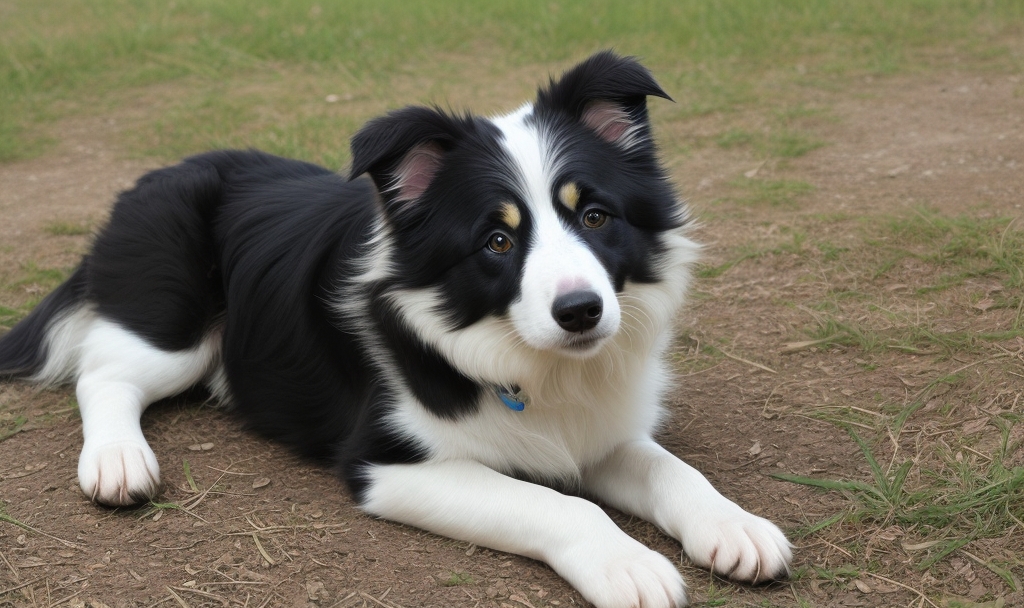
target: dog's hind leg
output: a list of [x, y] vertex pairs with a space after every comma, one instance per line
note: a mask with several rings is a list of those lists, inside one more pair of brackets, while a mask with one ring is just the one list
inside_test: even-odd
[[182, 392], [205, 378], [219, 354], [219, 333], [213, 332], [192, 349], [173, 352], [161, 350], [130, 331], [102, 318], [96, 318], [80, 345], [77, 395], [83, 424], [84, 444], [79, 460], [78, 473], [80, 485], [84, 493], [96, 502], [114, 506], [134, 504], [154, 497], [160, 488], [159, 468], [154, 454], [144, 438], [140, 424], [141, 415], [148, 405], [156, 401]]

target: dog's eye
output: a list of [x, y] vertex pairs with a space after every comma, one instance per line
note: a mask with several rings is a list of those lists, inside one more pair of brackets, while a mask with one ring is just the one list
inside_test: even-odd
[[596, 209], [591, 209], [584, 214], [583, 218], [583, 222], [586, 227], [593, 229], [599, 228], [605, 224], [609, 216], [603, 211]]
[[492, 251], [500, 254], [508, 252], [513, 246], [510, 238], [506, 235], [500, 232], [493, 233], [488, 241], [488, 248]]

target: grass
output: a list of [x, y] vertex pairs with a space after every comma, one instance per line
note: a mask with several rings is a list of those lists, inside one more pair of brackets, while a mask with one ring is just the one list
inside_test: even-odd
[[[803, 342], [787, 344], [787, 352], [820, 351], [808, 360], [822, 366], [853, 358], [855, 367], [878, 381], [908, 373], [910, 359], [919, 361], [928, 382], [908, 385], [905, 398], [874, 396], [874, 403], [852, 391], [849, 399], [803, 405], [800, 414], [844, 428], [858, 454], [853, 477], [781, 473], [776, 478], [826, 492], [840, 500], [834, 510], [808, 520], [792, 534], [804, 544], [824, 541], [840, 548], [850, 558], [816, 569], [810, 578], [832, 584], [839, 593], [861, 577], [870, 585], [882, 579], [909, 581], [921, 573], [938, 578], [949, 576], [955, 560], [965, 560], [996, 578], [989, 600], [1023, 591], [1024, 563], [1009, 556], [1020, 547], [1014, 539], [1024, 525], [1024, 472], [1020, 380], [1024, 334], [1020, 321], [1024, 236], [1014, 220], [982, 209], [952, 215], [921, 205], [893, 215], [878, 213], [864, 218], [793, 215], [785, 219], [788, 229], [772, 231], [767, 243], [731, 247], [723, 262], [703, 267], [698, 276], [722, 290], [722, 278], [743, 286], [792, 263], [793, 255], [813, 278], [814, 287], [798, 290], [799, 297], [777, 292], [781, 304], [812, 318]], [[864, 559], [871, 549], [861, 540], [894, 533], [900, 542], [885, 547], [886, 561]], [[857, 380], [849, 373], [832, 381], [837, 389]], [[912, 574], [899, 574], [892, 560], [907, 564]], [[937, 584], [920, 592], [938, 601]]]
[[69, 270], [58, 268], [40, 268], [35, 262], [27, 262], [20, 267], [18, 271], [7, 277], [0, 274], [0, 294], [4, 294], [10, 298], [6, 301], [18, 302], [12, 306], [0, 304], [0, 328], [12, 326], [28, 314], [35, 305], [69, 276]]
[[[1011, 218], [961, 214], [951, 217], [925, 207], [918, 207], [903, 215], [860, 219], [808, 217], [779, 231], [773, 242], [763, 245], [743, 245], [733, 248], [723, 262], [701, 265], [696, 275], [703, 279], [717, 279], [742, 264], [764, 261], [777, 256], [799, 256], [809, 264], [815, 264], [828, 284], [819, 301], [800, 305], [814, 319], [804, 333], [820, 347], [837, 346], [852, 348], [868, 353], [894, 349], [909, 353], [949, 355], [984, 352], [992, 343], [1007, 343], [1024, 336], [1024, 233]], [[791, 208], [797, 196], [810, 191], [810, 186], [800, 181], [744, 179], [736, 183], [750, 192], [736, 201], [773, 208]], [[974, 323], [958, 329], [947, 327], [943, 320], [966, 308], [979, 320], [1005, 310], [1010, 321], [991, 324]], [[841, 247], [824, 234], [823, 227], [831, 224], [862, 225], [858, 232], [842, 231], [846, 240]], [[981, 278], [1001, 286], [987, 295], [971, 285]], [[937, 310], [936, 294], [947, 303]]]
[[77, 223], [57, 220], [44, 225], [43, 230], [46, 233], [53, 236], [77, 236], [88, 235], [92, 233], [92, 229], [88, 223]]
[[967, 278], [993, 276], [999, 277], [1007, 288], [1024, 288], [1024, 232], [1010, 217], [980, 218], [975, 214], [948, 217], [926, 207], [916, 207], [910, 215], [890, 218], [884, 226], [886, 240], [872, 241], [880, 250], [890, 252], [876, 273], [875, 277], [884, 276], [903, 259], [914, 258], [951, 270], [937, 284], [918, 288], [924, 291], [939, 290], [962, 283]]
[[[1013, 416], [1012, 420], [999, 419], [1003, 440], [986, 467], [976, 467], [964, 459], [962, 452], [946, 453], [942, 466], [922, 469], [915, 458], [883, 466], [875, 458], [871, 445], [851, 428], [846, 429], [860, 449], [871, 476], [870, 481], [825, 479], [779, 473], [774, 475], [777, 479], [845, 494], [853, 506], [849, 511], [830, 517], [807, 530], [815, 532], [844, 521], [869, 522], [880, 527], [897, 525], [922, 537], [939, 539], [929, 545], [915, 567], [924, 571], [957, 550], [976, 540], [999, 537], [1013, 532], [1024, 517], [1024, 466], [1007, 466], [1006, 460], [1019, 446], [1009, 445], [1009, 430], [1020, 420]], [[912, 471], [926, 483], [908, 484]]]
[[795, 209], [799, 198], [813, 191], [814, 187], [810, 184], [801, 180], [781, 179], [772, 180], [741, 178], [731, 183], [745, 193], [732, 200], [744, 205], [767, 205], [773, 207]]
[[809, 135], [798, 131], [784, 130], [766, 134], [752, 133], [744, 130], [730, 129], [716, 138], [716, 144], [722, 148], [729, 149], [744, 147], [752, 148], [759, 157], [788, 159], [800, 157], [812, 151], [825, 145], [825, 143], [816, 139]]
[[0, 442], [4, 441], [15, 435], [23, 430], [29, 419], [23, 414], [16, 414], [9, 412], [0, 412]]
[[[893, 3], [876, 0], [854, 3], [833, 1], [750, 3], [737, 0], [712, 3], [659, 0], [628, 6], [608, 0], [596, 3], [537, 3], [517, 0], [483, 3], [459, 0], [420, 4], [394, 0], [372, 3], [289, 0], [257, 6], [237, 1], [212, 4], [198, 0], [175, 2], [112, 0], [85, 5], [67, 0], [11, 0], [0, 23], [0, 161], [31, 157], [58, 139], [46, 127], [62, 117], [114, 112], [125, 104], [155, 105], [166, 118], [141, 125], [133, 142], [138, 152], [160, 156], [222, 145], [275, 144], [259, 138], [274, 124], [285, 141], [294, 134], [350, 133], [349, 124], [322, 101], [327, 94], [353, 95], [355, 124], [389, 106], [423, 100], [421, 88], [409, 86], [423, 69], [457, 76], [479, 64], [501, 69], [564, 63], [605, 46], [643, 55], [679, 102], [668, 114], [681, 117], [743, 106], [777, 107], [778, 99], [763, 89], [779, 79], [815, 87], [857, 73], [887, 73], [921, 69], [938, 50], [967, 54], [1001, 66], [1015, 60], [1010, 48], [998, 41], [1013, 37], [1024, 12], [1019, 3], [978, 1]], [[287, 141], [277, 150], [336, 164], [343, 158], [322, 159], [317, 137]], [[816, 143], [803, 136], [781, 133], [768, 142], [783, 156], [797, 155]], [[252, 116], [251, 96], [261, 98], [270, 115]], [[196, 136], [196, 126], [218, 123], [217, 132]], [[532, 89], [531, 82], [518, 84], [517, 100]], [[448, 89], [426, 91], [442, 104]], [[496, 70], [476, 70], [483, 77]], [[346, 147], [335, 138], [335, 149]]]
[[469, 585], [473, 585], [477, 583], [469, 573], [463, 572], [452, 571], [448, 577], [441, 582], [441, 585], [447, 587]]

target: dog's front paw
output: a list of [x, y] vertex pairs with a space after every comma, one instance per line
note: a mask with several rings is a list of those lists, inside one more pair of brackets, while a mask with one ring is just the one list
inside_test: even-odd
[[126, 440], [95, 447], [87, 442], [80, 456], [78, 470], [80, 486], [85, 494], [93, 501], [112, 506], [127, 506], [148, 500], [157, 494], [160, 488], [159, 469], [155, 455], [150, 447], [144, 442]]
[[551, 565], [590, 602], [597, 608], [674, 608], [688, 605], [684, 581], [677, 568], [665, 557], [623, 534], [624, 538], [617, 542], [593, 542], [569, 552], [559, 562]]
[[788, 575], [792, 554], [791, 545], [778, 527], [764, 518], [748, 513], [733, 503], [729, 502], [691, 523], [681, 539], [685, 553], [697, 564], [725, 577], [739, 581], [755, 583], [784, 578]]

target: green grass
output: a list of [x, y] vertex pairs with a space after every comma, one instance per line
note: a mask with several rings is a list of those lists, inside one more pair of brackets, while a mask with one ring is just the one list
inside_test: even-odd
[[49, 223], [44, 226], [42, 231], [54, 236], [72, 236], [89, 235], [92, 231], [91, 227], [86, 223], [77, 223], [57, 220]]
[[945, 358], [960, 354], [985, 352], [992, 343], [1005, 342], [1024, 337], [1024, 330], [1013, 328], [993, 331], [959, 330], [936, 330], [931, 321], [917, 319], [914, 315], [890, 315], [890, 320], [883, 323], [884, 329], [877, 328], [871, 321], [857, 322], [839, 319], [836, 314], [825, 314], [817, 318], [812, 328], [806, 332], [810, 340], [816, 341], [819, 347], [838, 346], [854, 348], [865, 353], [875, 353], [886, 350], [894, 350], [912, 354], [936, 355]]
[[766, 205], [780, 208], [793, 209], [798, 206], [798, 198], [815, 190], [812, 185], [804, 181], [787, 179], [777, 179], [771, 180], [761, 179], [741, 178], [733, 181], [731, 185], [740, 189], [744, 193], [729, 199], [743, 205], [759, 206]]
[[[1013, 531], [1024, 517], [1024, 466], [1007, 466], [1009, 458], [1020, 446], [1010, 443], [1010, 429], [1021, 420], [1019, 416], [1010, 415], [992, 419], [1001, 428], [1002, 440], [987, 466], [980, 467], [953, 453], [944, 453], [942, 466], [922, 469], [915, 458], [885, 466], [879, 463], [870, 444], [848, 426], [848, 432], [859, 448], [871, 475], [871, 480], [826, 479], [780, 473], [773, 476], [782, 480], [844, 494], [851, 503], [851, 510], [828, 518], [809, 528], [812, 533], [843, 521], [868, 522], [880, 527], [899, 526], [925, 538], [937, 539], [917, 564], [918, 569], [925, 570], [957, 550], [978, 539], [1000, 537]], [[927, 482], [912, 484], [908, 481], [916, 468], [918, 477]]]
[[452, 571], [447, 579], [441, 581], [441, 585], [446, 587], [470, 585], [474, 585], [476, 582], [472, 576], [469, 573], [463, 572]]
[[22, 431], [29, 419], [22, 414], [16, 414], [4, 411], [0, 411], [0, 443]]
[[[0, 161], [31, 157], [60, 137], [45, 127], [68, 115], [114, 114], [124, 105], [160, 106], [166, 119], [161, 125], [143, 125], [137, 151], [161, 156], [220, 145], [274, 144], [265, 128], [277, 124], [280, 148], [305, 158], [318, 157], [319, 143], [308, 145], [295, 132], [330, 133], [336, 148], [343, 148], [351, 126], [320, 102], [328, 93], [351, 94], [363, 103], [346, 113], [359, 121], [398, 103], [435, 100], [445, 104], [448, 88], [419, 83], [459, 80], [468, 67], [481, 79], [515, 66], [536, 65], [552, 70], [601, 47], [642, 56], [679, 103], [665, 114], [683, 116], [743, 106], [776, 107], [779, 99], [764, 88], [780, 80], [816, 87], [855, 73], [883, 74], [922, 69], [936, 52], [957, 52], [989, 64], [1012, 65], [1020, 61], [1003, 41], [1019, 35], [1024, 8], [1016, 1], [844, 2], [839, 0], [752, 2], [737, 0], [715, 2], [656, 0], [637, 5], [606, 0], [594, 3], [447, 0], [429, 3], [389, 0], [378, 2], [287, 0], [273, 3], [129, 0], [82, 3], [69, 0], [9, 0], [0, 25]], [[802, 135], [782, 134], [772, 144], [782, 156], [798, 155], [816, 143]], [[262, 98], [277, 117], [245, 114], [249, 94]], [[225, 119], [208, 138], [195, 136], [196, 120]], [[536, 81], [513, 83], [513, 100], [530, 93]]]
[[[65, 269], [53, 268], [41, 268], [32, 261], [24, 264], [15, 272], [5, 277], [0, 274], [0, 294], [10, 297], [20, 303], [9, 306], [0, 304], [0, 328], [12, 326], [30, 312], [33, 307], [69, 276], [69, 271]], [[27, 293], [29, 298], [24, 298]]]
[[[986, 218], [966, 214], [954, 217], [945, 216], [926, 207], [917, 207], [911, 215], [889, 218], [882, 227], [887, 239], [871, 241], [880, 250], [888, 253], [875, 272], [876, 278], [885, 275], [904, 258], [915, 258], [947, 270], [938, 283], [918, 288], [921, 293], [949, 288], [973, 277], [999, 277], [1006, 288], [1024, 288], [1024, 229], [1011, 219], [1002, 217]], [[864, 229], [873, 232], [877, 230], [877, 224]]]
[[756, 133], [735, 129], [731, 129], [716, 138], [716, 143], [721, 147], [727, 149], [742, 147], [751, 147], [759, 157], [774, 158], [797, 158], [825, 145], [825, 143], [798, 131], [788, 130], [775, 131], [765, 134]]

